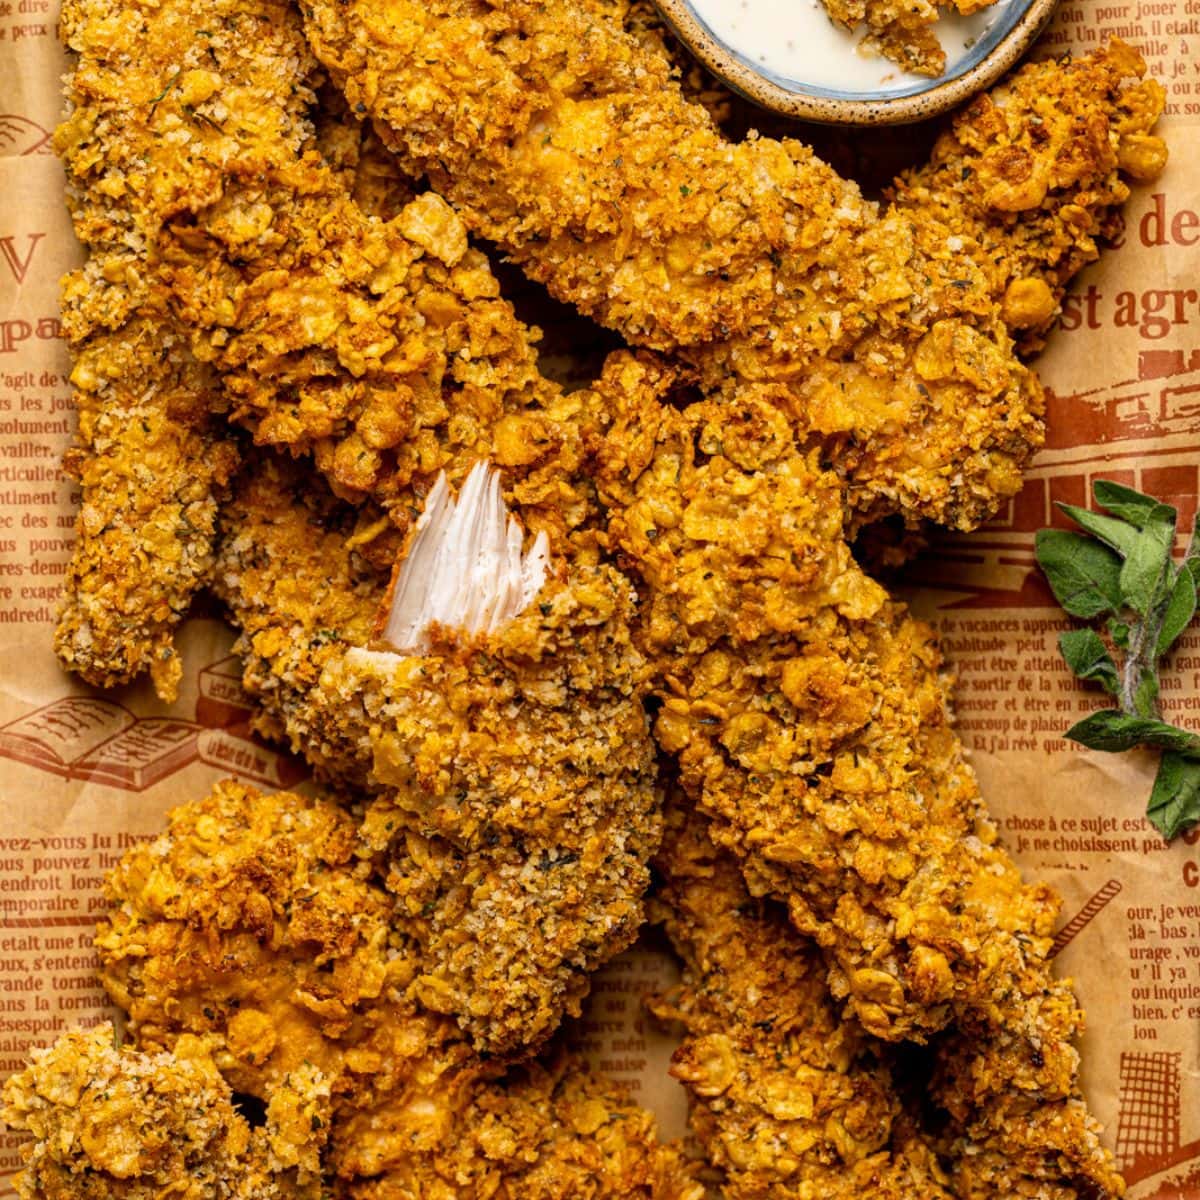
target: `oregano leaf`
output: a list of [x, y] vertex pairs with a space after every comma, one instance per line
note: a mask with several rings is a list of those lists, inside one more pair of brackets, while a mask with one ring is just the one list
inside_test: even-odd
[[1114, 551], [1086, 536], [1068, 531], [1046, 529], [1038, 532], [1035, 541], [1035, 554], [1058, 602], [1071, 615], [1087, 619], [1108, 613], [1119, 613], [1122, 603], [1120, 580], [1122, 567], [1120, 558]]
[[1143, 528], [1147, 519], [1158, 503], [1154, 498], [1121, 484], [1106, 480], [1097, 480], [1093, 487], [1093, 495], [1096, 503], [1109, 512], [1139, 529]]
[[1141, 527], [1133, 525], [1124, 520], [1097, 513], [1072, 505], [1060, 502], [1057, 506], [1082, 528], [1114, 549], [1124, 557], [1128, 556], [1136, 541]]
[[1066, 738], [1104, 752], [1122, 752], [1141, 745], [1161, 750], [1159, 768], [1147, 810], [1148, 817], [1167, 840], [1200, 820], [1200, 733], [1169, 724], [1160, 717], [1159, 662], [1188, 627], [1200, 607], [1200, 511], [1196, 515], [1183, 562], [1176, 568], [1172, 554], [1176, 533], [1177, 509], [1124, 485], [1100, 479], [1092, 490], [1100, 513], [1061, 503], [1058, 507], [1085, 532], [1043, 529], [1035, 540], [1036, 557], [1058, 601], [1069, 614], [1086, 619], [1104, 618], [1114, 652], [1094, 629], [1074, 629], [1059, 636], [1059, 647], [1067, 664], [1079, 679], [1099, 683], [1121, 706], [1092, 713], [1066, 731]]
[[1165, 609], [1155, 648], [1156, 659], [1163, 656], [1192, 621], [1197, 605], [1197, 583], [1189, 570], [1181, 568], [1178, 572]]
[[1184, 754], [1200, 755], [1200, 737], [1156, 718], [1150, 718], [1125, 713], [1118, 709], [1096, 711], [1074, 725], [1065, 733], [1066, 737], [1089, 748], [1109, 752], [1122, 752], [1140, 745], [1156, 746]]
[[1120, 685], [1119, 674], [1115, 663], [1098, 634], [1093, 629], [1079, 629], [1062, 633], [1059, 638], [1059, 647], [1065, 661], [1074, 674], [1080, 678], [1098, 682], [1112, 695], [1118, 695]]
[[1168, 573], [1175, 531], [1174, 516], [1175, 510], [1161, 504], [1147, 519], [1146, 525], [1139, 531], [1120, 571], [1119, 585], [1123, 601], [1142, 617], [1148, 616], [1165, 593], [1165, 578]]
[[1196, 584], [1198, 593], [1200, 593], [1200, 510], [1198, 510], [1193, 522], [1193, 526], [1188, 546], [1185, 552], [1183, 567], [1188, 570]]
[[1168, 751], [1162, 756], [1146, 812], [1147, 817], [1168, 842], [1200, 820], [1200, 759]]

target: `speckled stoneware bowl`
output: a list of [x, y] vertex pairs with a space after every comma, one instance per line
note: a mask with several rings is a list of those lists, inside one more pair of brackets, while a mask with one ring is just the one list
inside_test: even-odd
[[829, 124], [878, 125], [909, 123], [932, 117], [960, 104], [995, 81], [1017, 63], [1029, 49], [1053, 13], [1058, 0], [1010, 0], [994, 23], [966, 54], [941, 77], [915, 80], [911, 85], [893, 90], [839, 90], [788, 77], [758, 65], [728, 45], [699, 17], [688, 0], [655, 0], [662, 14], [684, 44], [715, 75], [751, 101], [786, 116]]

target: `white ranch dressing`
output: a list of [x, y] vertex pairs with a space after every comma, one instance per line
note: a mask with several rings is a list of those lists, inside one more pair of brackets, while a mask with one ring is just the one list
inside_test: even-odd
[[[789, 80], [842, 92], [900, 93], [932, 82], [929, 78], [913, 74], [861, 45], [866, 35], [865, 25], [852, 33], [832, 21], [820, 0], [688, 0], [693, 10], [719, 40], [755, 67]], [[967, 17], [945, 10], [934, 28], [946, 54], [946, 78], [1001, 16], [1013, 0], [998, 0], [995, 4]]]

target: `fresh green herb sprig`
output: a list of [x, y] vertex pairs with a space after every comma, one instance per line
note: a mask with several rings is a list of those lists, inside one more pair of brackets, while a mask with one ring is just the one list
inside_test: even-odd
[[1119, 662], [1095, 628], [1074, 629], [1059, 636], [1059, 647], [1069, 667], [1079, 678], [1096, 683], [1116, 699], [1119, 706], [1092, 713], [1067, 731], [1066, 737], [1092, 749], [1119, 753], [1137, 746], [1156, 747], [1163, 752], [1146, 815], [1167, 841], [1200, 820], [1200, 735], [1163, 721], [1160, 708], [1159, 664], [1195, 616], [1200, 588], [1200, 516], [1198, 512], [1183, 563], [1175, 564], [1172, 554], [1178, 515], [1176, 509], [1132, 489], [1110, 481], [1096, 481], [1093, 491], [1095, 502], [1106, 514], [1067, 504], [1058, 505], [1085, 533], [1043, 528], [1036, 536], [1036, 557], [1059, 603], [1073, 617], [1103, 622], [1112, 646], [1119, 654]]

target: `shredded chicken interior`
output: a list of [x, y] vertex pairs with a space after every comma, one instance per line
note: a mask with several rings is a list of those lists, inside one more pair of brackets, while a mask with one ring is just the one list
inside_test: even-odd
[[493, 633], [524, 610], [544, 585], [549, 562], [549, 543], [544, 531], [539, 533], [526, 553], [523, 549], [524, 535], [520, 522], [509, 512], [500, 491], [500, 473], [481, 460], [471, 470], [457, 498], [451, 496], [444, 472], [440, 473], [428, 497], [406, 557], [397, 566], [382, 642], [399, 653], [423, 653], [429, 649], [429, 631], [436, 624], [473, 633]]

